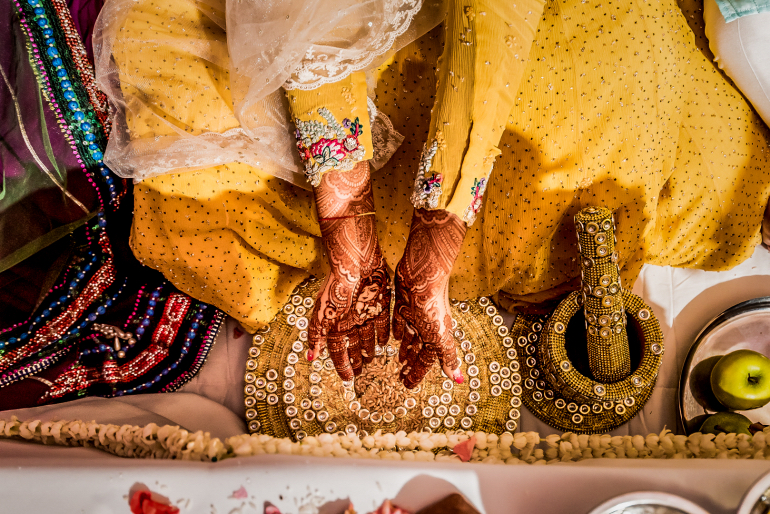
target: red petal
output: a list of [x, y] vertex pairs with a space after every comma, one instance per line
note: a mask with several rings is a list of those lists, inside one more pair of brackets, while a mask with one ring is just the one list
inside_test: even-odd
[[471, 459], [473, 450], [475, 447], [476, 438], [473, 436], [467, 440], [460, 443], [454, 446], [453, 451], [463, 462], [467, 462]]
[[130, 508], [132, 514], [143, 514], [142, 506], [145, 499], [149, 499], [151, 493], [146, 490], [139, 490], [134, 492], [129, 502]]

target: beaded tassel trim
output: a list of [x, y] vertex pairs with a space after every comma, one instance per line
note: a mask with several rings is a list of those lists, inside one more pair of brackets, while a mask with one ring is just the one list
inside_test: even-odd
[[366, 152], [365, 147], [359, 142], [359, 138], [363, 131], [358, 117], [353, 121], [345, 118], [341, 124], [337, 121], [329, 110], [325, 107], [318, 109], [318, 114], [325, 120], [327, 124], [314, 120], [306, 121], [295, 119], [296, 130], [295, 135], [300, 156], [304, 163], [306, 176], [310, 184], [315, 188], [320, 184], [323, 173], [330, 170], [350, 171], [358, 161], [362, 161]]
[[426, 143], [423, 149], [414, 186], [413, 192], [410, 199], [413, 206], [417, 209], [436, 209], [442, 192], [442, 182], [443, 178], [441, 174], [430, 174], [433, 159], [438, 149], [438, 141], [434, 139], [429, 147]]

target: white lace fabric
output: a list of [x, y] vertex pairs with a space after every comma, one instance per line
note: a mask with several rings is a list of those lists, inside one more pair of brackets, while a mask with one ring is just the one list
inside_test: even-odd
[[[370, 65], [376, 58], [391, 49], [396, 38], [406, 32], [422, 4], [422, 0], [407, 0], [397, 1], [392, 0], [383, 2], [360, 2], [336, 14], [343, 19], [325, 37], [309, 47], [299, 65], [291, 73], [283, 88], [310, 90], [327, 83], [335, 82]], [[362, 33], [367, 34], [354, 42], [352, 34]]]
[[[219, 101], [212, 118], [233, 120], [224, 130], [213, 125], [209, 130], [193, 131], [178, 122], [161, 97], [146, 94], [148, 79], [168, 88], [167, 101], [181, 89], [185, 104], [194, 101], [195, 87], [180, 88], [172, 71], [158, 70], [158, 77], [145, 77], [123, 68], [113, 54], [117, 39], [130, 37], [121, 29], [145, 0], [107, 0], [95, 27], [94, 38], [97, 82], [109, 98], [113, 131], [103, 159], [119, 176], [139, 180], [167, 173], [176, 173], [234, 162], [246, 163], [302, 187], [308, 188], [295, 144], [294, 129], [282, 88], [308, 90], [343, 79], [355, 71], [370, 70], [381, 64], [393, 52], [413, 41], [439, 23], [445, 14], [441, 0], [173, 0], [174, 6], [142, 6], [164, 21], [146, 30], [132, 32], [144, 56], [156, 51], [178, 55], [189, 54], [212, 69], [229, 71], [226, 100]], [[387, 118], [370, 105], [374, 157], [371, 162], [376, 169], [384, 165], [403, 140]], [[140, 136], [131, 133], [127, 116], [141, 117], [143, 125], [161, 127], [153, 134]], [[217, 37], [189, 37], [200, 24], [207, 25]], [[167, 77], [168, 84], [158, 81], [160, 76]]]

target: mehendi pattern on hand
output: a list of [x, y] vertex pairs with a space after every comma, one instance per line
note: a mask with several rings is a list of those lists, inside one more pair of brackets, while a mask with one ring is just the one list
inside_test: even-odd
[[420, 383], [437, 358], [446, 374], [460, 384], [463, 380], [458, 364], [448, 299], [449, 276], [458, 254], [466, 232], [466, 225], [459, 217], [444, 210], [430, 210], [416, 209], [414, 214], [405, 253], [396, 269], [396, 300], [393, 322], [393, 337], [400, 341], [399, 358], [404, 364], [400, 377], [406, 387], [413, 388]]
[[384, 345], [390, 335], [390, 279], [377, 237], [375, 217], [367, 214], [375, 211], [368, 164], [364, 161], [348, 172], [330, 172], [325, 174], [315, 193], [324, 245], [331, 270], [317, 298], [309, 327], [309, 340], [312, 347], [307, 356], [311, 361], [327, 346], [338, 373], [343, 380], [350, 380], [361, 372], [364, 364], [374, 359], [376, 341]]

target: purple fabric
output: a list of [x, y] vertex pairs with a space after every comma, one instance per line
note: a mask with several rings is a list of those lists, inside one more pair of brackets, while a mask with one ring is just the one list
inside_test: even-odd
[[[55, 228], [83, 218], [86, 214], [71, 200], [67, 199], [48, 174], [44, 173], [30, 150], [30, 146], [38, 158], [54, 177], [89, 210], [94, 210], [97, 204], [93, 189], [86, 181], [71, 147], [59, 129], [57, 120], [49, 104], [42, 96], [28, 56], [25, 40], [12, 2], [0, 2], [0, 64], [18, 102], [18, 107], [5, 80], [0, 77], [0, 168], [0, 260]], [[50, 142], [50, 147], [45, 147], [44, 131]], [[18, 118], [20, 111], [24, 132], [22, 132]], [[25, 134], [29, 142], [25, 142]]]
[[94, 24], [104, 4], [104, 0], [66, 0], [71, 13], [75, 27], [82, 39], [88, 55], [89, 60], [94, 63], [92, 37]]

